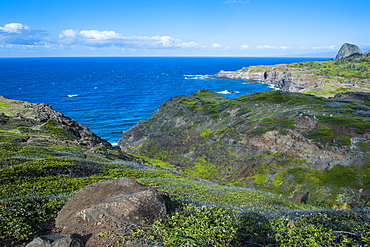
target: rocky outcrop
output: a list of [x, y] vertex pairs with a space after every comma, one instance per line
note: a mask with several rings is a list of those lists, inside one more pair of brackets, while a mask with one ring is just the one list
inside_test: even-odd
[[63, 114], [52, 109], [52, 107], [46, 104], [34, 104], [26, 102], [25, 101], [24, 106], [28, 111], [24, 111], [24, 113], [19, 114], [19, 116], [30, 119], [40, 122], [46, 122], [49, 120], [53, 120], [60, 124], [62, 128], [72, 135], [76, 140], [79, 144], [91, 147], [94, 146], [104, 146], [110, 148], [111, 144], [105, 140], [102, 139], [88, 129], [86, 126], [82, 125], [74, 120], [63, 115]]
[[84, 245], [81, 239], [74, 235], [63, 236], [61, 235], [53, 235], [51, 236], [38, 237], [33, 240], [33, 241], [26, 245], [26, 247], [80, 247], [84, 246]]
[[338, 53], [335, 58], [335, 60], [339, 60], [347, 58], [357, 58], [362, 56], [363, 54], [359, 47], [358, 46], [353, 44], [346, 43], [342, 45]]
[[[55, 110], [50, 106], [46, 104], [41, 104], [31, 103], [23, 101], [13, 100], [0, 96], [0, 101], [12, 107], [4, 107], [0, 113], [0, 124], [5, 124], [5, 121], [11, 118], [19, 122], [23, 122], [25, 126], [33, 126], [36, 130], [41, 128], [48, 131], [57, 138], [63, 139], [64, 141], [68, 140], [77, 144], [89, 147], [93, 147], [98, 146], [108, 148], [112, 148], [111, 144], [105, 140], [99, 137], [88, 129], [87, 127], [83, 125]], [[15, 113], [16, 111], [16, 115], [12, 115]]]
[[248, 81], [244, 83], [254, 83], [257, 81], [262, 83], [267, 84], [276, 89], [284, 91], [295, 92], [300, 92], [304, 89], [308, 90], [307, 89], [315, 80], [314, 75], [302, 73], [302, 69], [289, 67], [286, 65], [278, 65], [274, 66], [255, 66], [247, 67], [237, 71], [221, 71], [214, 75], [214, 77], [225, 78]]
[[96, 183], [82, 189], [75, 194], [60, 211], [56, 219], [55, 226], [63, 232], [68, 234], [75, 233], [76, 230], [81, 231], [81, 229], [92, 228], [95, 226], [110, 225], [108, 226], [116, 225], [118, 230], [121, 224], [128, 224], [145, 225], [150, 223], [157, 219], [165, 218], [166, 214], [166, 207], [163, 197], [155, 190], [137, 183], [135, 179], [124, 178], [124, 179], [111, 180], [103, 182]]

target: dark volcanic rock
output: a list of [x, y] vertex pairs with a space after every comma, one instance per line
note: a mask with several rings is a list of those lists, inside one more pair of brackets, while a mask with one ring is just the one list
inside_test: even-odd
[[357, 45], [345, 43], [345, 44], [342, 45], [338, 53], [335, 58], [335, 60], [340, 60], [340, 59], [356, 57], [361, 57], [363, 54], [359, 47]]
[[73, 233], [76, 229], [95, 226], [109, 223], [110, 225], [124, 223], [142, 225], [150, 223], [159, 218], [164, 218], [166, 215], [166, 207], [163, 199], [156, 190], [149, 188], [137, 183], [135, 179], [126, 178], [122, 179], [112, 180], [96, 183], [82, 189], [72, 198], [67, 203], [62, 209], [57, 216], [55, 226], [60, 229], [64, 233]]
[[79, 247], [84, 246], [81, 239], [73, 235], [64, 236], [58, 235], [54, 235], [56, 236], [50, 236], [38, 237], [33, 240], [33, 241], [26, 245], [26, 247]]

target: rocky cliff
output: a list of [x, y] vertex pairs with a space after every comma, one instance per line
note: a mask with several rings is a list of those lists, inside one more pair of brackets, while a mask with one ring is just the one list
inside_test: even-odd
[[[0, 114], [0, 122], [5, 125], [8, 121], [10, 122], [14, 121], [13, 118], [16, 118], [18, 122], [23, 122], [25, 126], [28, 126], [34, 128], [42, 129], [49, 133], [56, 138], [62, 138], [66, 141], [68, 141], [83, 145], [87, 147], [101, 146], [107, 148], [112, 148], [111, 144], [97, 136], [86, 127], [56, 111], [52, 109], [52, 107], [46, 104], [37, 104], [21, 101], [13, 100], [0, 96], [0, 100], [4, 106], [8, 106], [2, 108]], [[33, 138], [38, 138], [41, 136], [36, 136]], [[14, 111], [16, 114], [14, 117]]]
[[340, 59], [324, 61], [311, 61], [299, 63], [274, 65], [268, 66], [252, 66], [243, 68], [237, 71], [221, 71], [213, 76], [221, 78], [227, 78], [246, 81], [243, 83], [254, 83], [258, 82], [270, 85], [270, 86], [283, 91], [308, 93], [320, 96], [328, 97], [340, 92], [357, 92], [361, 91], [370, 92], [369, 77], [370, 79], [370, 63], [369, 56], [359, 56], [359, 47], [346, 44], [342, 46], [337, 56]]
[[[328, 194], [333, 203], [341, 193], [355, 194], [359, 198], [366, 195], [361, 192], [370, 189], [369, 178], [360, 178], [363, 171], [369, 169], [370, 161], [368, 153], [370, 145], [370, 95], [363, 93], [340, 94], [333, 98], [327, 99], [295, 93], [275, 91], [245, 95], [231, 100], [207, 90], [202, 90], [191, 95], [172, 98], [166, 102], [147, 120], [143, 121], [124, 133], [119, 142], [121, 150], [159, 159], [174, 164], [187, 174], [219, 182], [262, 189], [288, 196], [294, 201], [302, 201], [302, 196], [317, 189]], [[357, 178], [347, 183], [345, 172], [351, 170]], [[356, 199], [352, 197], [346, 201], [353, 204]], [[339, 168], [343, 168], [341, 172], [336, 173]], [[324, 181], [323, 176], [329, 179]], [[353, 187], [348, 185], [353, 182]]]
[[239, 80], [249, 81], [249, 83], [254, 83], [257, 81], [267, 84], [277, 89], [285, 91], [294, 92], [301, 92], [308, 89], [310, 87], [315, 86], [316, 79], [314, 74], [306, 74], [303, 69], [290, 67], [286, 65], [278, 65], [274, 66], [253, 66], [247, 67], [237, 71], [222, 71], [218, 72], [215, 76], [221, 78], [227, 78]]

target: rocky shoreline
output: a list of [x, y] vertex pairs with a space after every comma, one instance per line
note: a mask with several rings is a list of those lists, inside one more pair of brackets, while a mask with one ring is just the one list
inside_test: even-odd
[[313, 81], [313, 75], [307, 74], [303, 74], [302, 69], [294, 68], [290, 68], [286, 65], [278, 65], [274, 66], [253, 66], [236, 71], [224, 71], [222, 70], [213, 76], [220, 78], [224, 78], [247, 81], [247, 82], [254, 83], [257, 81], [262, 83], [267, 84], [272, 87], [279, 90], [293, 92], [302, 92], [309, 87], [309, 82]]
[[[324, 69], [320, 68], [316, 70], [311, 67], [300, 66], [305, 63], [289, 64], [282, 64], [267, 66], [263, 65], [246, 67], [236, 71], [224, 71], [222, 70], [214, 75], [214, 77], [247, 81], [244, 83], [253, 83], [258, 82], [269, 85], [273, 88], [284, 91], [291, 92], [309, 93], [317, 95], [324, 96], [322, 91], [329, 90], [335, 90], [339, 88], [344, 88], [348, 91], [352, 91], [359, 92], [359, 91], [370, 92], [369, 86], [364, 84], [368, 84], [368, 76], [357, 78], [351, 75], [349, 76], [332, 76], [330, 73], [330, 67], [332, 67], [334, 62], [340, 63], [341, 60], [346, 61], [349, 59], [354, 59], [369, 58], [370, 53], [362, 54], [361, 50], [356, 46], [351, 44], [344, 44], [341, 48], [336, 57], [335, 60], [325, 61], [317, 67], [329, 67]], [[348, 65], [346, 64], [338, 68], [341, 69], [346, 70]], [[334, 94], [323, 93], [327, 96], [333, 96]], [[354, 67], [357, 65], [349, 65], [357, 70], [361, 69]]]

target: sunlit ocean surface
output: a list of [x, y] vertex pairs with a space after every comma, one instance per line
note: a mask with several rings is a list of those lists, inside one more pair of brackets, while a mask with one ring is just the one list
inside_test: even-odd
[[34, 103], [46, 103], [50, 105], [56, 110], [88, 127], [96, 134], [112, 143], [117, 143], [121, 136], [123, 131], [127, 130], [141, 120], [147, 119], [164, 102], [174, 96], [191, 94], [201, 89], [208, 89], [218, 92], [228, 98], [238, 97], [247, 93], [272, 90], [267, 86], [257, 82], [250, 84], [243, 84], [243, 81], [215, 78], [211, 76], [221, 70], [237, 70], [252, 65], [267, 65], [297, 62], [309, 60], [325, 60], [313, 58], [250, 58], [220, 57], [88, 57], [86, 58], [0, 58], [0, 95], [14, 99], [28, 101]]

